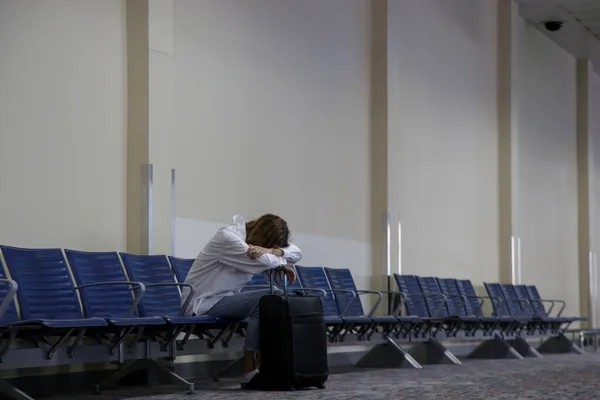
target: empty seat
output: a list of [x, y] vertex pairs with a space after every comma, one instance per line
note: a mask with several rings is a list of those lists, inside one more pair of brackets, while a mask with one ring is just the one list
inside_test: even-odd
[[86, 252], [70, 250], [65, 250], [65, 254], [77, 283], [81, 288], [80, 293], [85, 313], [89, 316], [104, 318], [113, 325], [124, 326], [160, 325], [165, 324], [165, 319], [158, 317], [140, 317], [137, 308], [137, 304], [143, 295], [145, 290], [144, 285], [129, 281], [122, 266], [120, 258], [116, 252]]
[[107, 326], [107, 322], [101, 318], [89, 317], [84, 315], [69, 268], [63, 256], [61, 249], [26, 249], [4, 246], [0, 246], [8, 269], [12, 278], [19, 284], [18, 298], [21, 312], [22, 320], [13, 324], [27, 325], [38, 324], [48, 328], [61, 329], [100, 327]]
[[[128, 274], [132, 281], [144, 283], [146, 287], [146, 291], [139, 305], [140, 315], [147, 317], [159, 316], [173, 324], [190, 324], [215, 323], [215, 319], [205, 315], [190, 317], [184, 317], [186, 303], [182, 305], [182, 299], [180, 288], [185, 288], [189, 294], [189, 284], [175, 282], [174, 275], [166, 256], [162, 255], [137, 255], [125, 253], [119, 253]], [[186, 300], [191, 300], [191, 296], [186, 295]]]
[[176, 277], [177, 281], [181, 283], [185, 282], [187, 276], [195, 260], [196, 259], [187, 259], [170, 256], [169, 255], [168, 259], [172, 267]]
[[[566, 317], [562, 316], [566, 303], [562, 300], [550, 300], [542, 299], [535, 285], [530, 285], [525, 287], [536, 316], [541, 317], [546, 317], [554, 318], [558, 323], [570, 325], [571, 323], [576, 322], [587, 321], [587, 318], [578, 316], [579, 317]], [[549, 316], [556, 303], [561, 304], [561, 308], [554, 317]], [[546, 311], [543, 303], [550, 303], [551, 305], [550, 310]], [[562, 328], [566, 330], [566, 327]]]
[[[372, 322], [371, 326], [368, 326], [364, 333], [367, 339], [373, 334], [376, 328], [381, 327], [386, 334], [397, 333], [404, 334], [406, 327], [411, 328], [411, 323], [421, 323], [418, 317], [397, 316], [393, 315], [379, 316], [374, 315], [378, 307], [382, 303], [384, 293], [400, 295], [398, 292], [360, 290], [357, 289], [350, 269], [328, 268], [324, 268], [325, 272], [332, 289], [341, 290], [334, 295], [339, 310], [342, 310], [345, 319], [349, 317], [366, 317], [370, 318]], [[360, 296], [365, 294], [376, 295], [376, 303], [366, 316]], [[364, 319], [358, 322], [370, 322]], [[350, 292], [357, 294], [352, 296]], [[345, 290], [349, 292], [340, 292]]]
[[512, 324], [503, 331], [504, 333], [509, 334], [521, 333], [527, 329], [532, 321], [530, 317], [525, 316], [518, 302], [514, 300], [508, 303], [500, 284], [496, 283], [484, 283], [485, 288], [493, 305], [494, 315], [500, 318], [513, 320]]
[[[457, 328], [454, 334], [458, 333], [458, 330], [462, 330], [467, 336], [473, 336], [480, 330], [484, 335], [488, 335], [492, 333], [498, 321], [496, 317], [485, 317], [482, 312], [477, 297], [473, 295], [474, 304], [470, 304], [467, 296], [462, 294], [455, 279], [449, 278], [437, 278], [438, 284], [442, 293], [446, 296], [446, 304], [449, 316], [454, 316], [462, 321], [461, 325]], [[470, 307], [473, 307], [476, 311]]]

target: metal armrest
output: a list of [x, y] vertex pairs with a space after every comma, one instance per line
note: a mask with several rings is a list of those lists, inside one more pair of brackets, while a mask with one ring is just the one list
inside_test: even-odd
[[363, 290], [357, 290], [357, 295], [364, 294], [378, 294], [378, 299], [374, 306], [371, 309], [368, 315], [371, 318], [377, 310], [381, 303], [383, 299], [383, 294], [399, 295], [400, 301], [396, 308], [393, 312], [392, 316], [398, 316], [405, 301], [405, 296], [402, 292], [394, 291], [383, 290], [379, 291]]
[[498, 297], [490, 296], [476, 296], [479, 297], [482, 301], [480, 307], [483, 313], [483, 311], [482, 307], [485, 300], [486, 299], [487, 299], [491, 300], [493, 308], [494, 308], [493, 315], [494, 316], [496, 316], [496, 305], [494, 302], [494, 301], [498, 301], [500, 303], [504, 302], [504, 300]]
[[[531, 299], [532, 307], [533, 305], [533, 303], [539, 303], [544, 311], [544, 312], [546, 315], [545, 316], [549, 316], [549, 315], [545, 308], [543, 301], [542, 301], [538, 299]], [[535, 306], [534, 308], [534, 315], [539, 314], [539, 312], [535, 310]], [[553, 302], [552, 304], [554, 304]], [[541, 315], [543, 316], [545, 315]]]
[[187, 309], [191, 300], [193, 299], [194, 289], [192, 285], [184, 283], [164, 282], [165, 283], [146, 284], [146, 288], [152, 287], [171, 286], [182, 287], [180, 288], [186, 287], [190, 289], [190, 291], [187, 296], [185, 300], [180, 308], [178, 315], [180, 317], [184, 316], [185, 312]]
[[[378, 291], [364, 290], [356, 290], [355, 292], [359, 298], [360, 295], [367, 294], [373, 294], [378, 295], [378, 298], [375, 304], [371, 309], [367, 316], [372, 317], [376, 310], [379, 306], [381, 303], [383, 298], [382, 295], [383, 292]], [[348, 310], [351, 303], [347, 304], [347, 308]], [[355, 299], [353, 298], [351, 301]]]
[[137, 287], [139, 290], [139, 294], [136, 294], [131, 306], [127, 312], [126, 317], [132, 316], [137, 308], [145, 292], [146, 288], [144, 284], [139, 282], [121, 281], [112, 281], [108, 282], [96, 282], [82, 285], [75, 287], [76, 290], [80, 290], [86, 288], [99, 286], [120, 285], [124, 285], [131, 286], [133, 291]]
[[557, 303], [561, 304], [561, 307], [556, 317], [560, 317], [566, 306], [566, 302], [562, 300], [548, 299], [541, 299], [542, 302], [548, 302], [552, 304], [550, 309], [549, 309], [547, 313], [549, 316], [551, 312], [555, 305], [555, 303]]
[[[521, 298], [514, 298], [512, 299], [507, 299], [507, 301], [514, 300], [512, 301], [517, 301], [522, 304], [528, 304], [533, 310], [533, 307], [530, 300], [529, 299]], [[535, 312], [534, 309], [531, 315], [527, 315], [526, 310], [522, 309], [523, 316], [529, 318], [535, 317]]]
[[0, 304], [0, 319], [2, 319], [4, 315], [7, 311], [9, 307], [10, 303], [14, 298], [18, 290], [18, 285], [16, 281], [8, 279], [0, 279], [0, 283], [6, 283], [9, 287], [6, 295]]
[[288, 293], [297, 292], [317, 292], [322, 293], [323, 297], [326, 297], [326, 291], [323, 289], [302, 288], [291, 288], [284, 292], [284, 293], [287, 297], [288, 295]]

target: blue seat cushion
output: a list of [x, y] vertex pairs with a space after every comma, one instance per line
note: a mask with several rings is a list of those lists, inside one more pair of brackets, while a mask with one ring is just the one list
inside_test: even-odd
[[117, 326], [138, 326], [159, 325], [163, 325], [167, 323], [163, 318], [159, 317], [122, 317], [120, 318], [107, 318], [107, 321], [111, 324]]
[[363, 324], [372, 323], [372, 319], [370, 317], [364, 316], [345, 316], [341, 318], [347, 323], [359, 324]]
[[377, 323], [384, 324], [393, 324], [398, 323], [398, 318], [397, 318], [393, 316], [375, 316], [377, 317], [372, 317], [372, 320]]
[[479, 322], [480, 320], [480, 318], [475, 316], [459, 316], [458, 319], [465, 322]]
[[325, 316], [324, 319], [325, 323], [328, 324], [339, 324], [343, 322], [342, 318], [341, 318], [338, 316]]
[[101, 318], [87, 318], [85, 319], [54, 319], [27, 320], [21, 321], [11, 324], [11, 326], [41, 325], [45, 327], [52, 328], [75, 328], [98, 327], [104, 327], [108, 325], [107, 321]]
[[[495, 317], [478, 317], [480, 321], [485, 322], [498, 322], [502, 319]], [[512, 320], [513, 319], [509, 320], [512, 321]]]
[[507, 322], [512, 323], [518, 321], [515, 318], [511, 317], [493, 317], [495, 318], [500, 322]]
[[418, 323], [422, 321], [422, 319], [418, 316], [397, 316], [398, 320], [402, 322], [411, 322]]
[[188, 324], [213, 324], [217, 322], [216, 318], [206, 315], [200, 315], [196, 316], [186, 316], [182, 317], [174, 316], [169, 316], [163, 318], [170, 323], [175, 325]]

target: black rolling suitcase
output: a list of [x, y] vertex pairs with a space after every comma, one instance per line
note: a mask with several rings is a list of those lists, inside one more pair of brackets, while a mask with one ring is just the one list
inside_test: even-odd
[[316, 296], [298, 295], [272, 295], [273, 283], [273, 276], [270, 272], [270, 280], [271, 294], [261, 297], [259, 304], [261, 345], [260, 376], [260, 385], [263, 390], [284, 391], [313, 387], [323, 389], [328, 378], [327, 339], [323, 315], [323, 308], [321, 299]]

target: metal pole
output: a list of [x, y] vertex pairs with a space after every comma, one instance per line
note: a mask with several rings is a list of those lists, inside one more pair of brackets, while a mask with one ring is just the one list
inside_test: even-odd
[[149, 255], [153, 253], [153, 230], [154, 226], [153, 221], [153, 207], [154, 203], [153, 194], [153, 164], [147, 164], [147, 186], [148, 190], [147, 194], [148, 208], [148, 214], [147, 218], [148, 224], [148, 253]]
[[175, 177], [175, 171], [174, 167], [171, 171], [171, 256], [175, 256], [176, 243], [175, 239], [176, 225], [176, 200]]
[[[385, 254], [387, 279], [387, 288], [388, 292], [391, 291], [391, 237], [390, 213], [388, 210], [385, 214], [385, 223], [386, 239]], [[390, 293], [388, 293], [388, 315], [391, 315], [392, 311], [392, 297]]]

